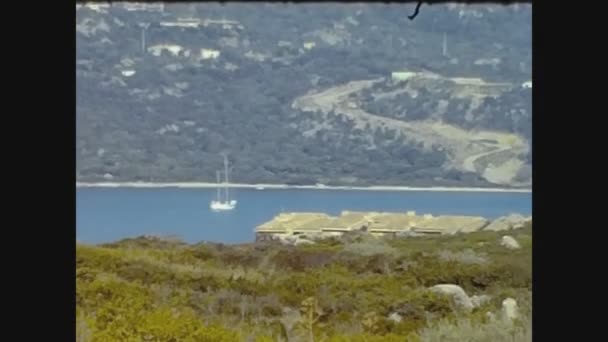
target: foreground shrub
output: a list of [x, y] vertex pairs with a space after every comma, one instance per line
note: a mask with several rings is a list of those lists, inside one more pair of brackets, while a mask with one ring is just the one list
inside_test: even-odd
[[[512, 231], [512, 235], [522, 243], [522, 249], [510, 251], [498, 244], [500, 232], [484, 232], [458, 236], [414, 238], [387, 240], [357, 236], [350, 242], [334, 240], [316, 245], [291, 246], [269, 245], [224, 245], [212, 244], [184, 245], [179, 242], [145, 238], [128, 240], [103, 246], [77, 245], [76, 271], [77, 341], [248, 341], [309, 341], [312, 334], [315, 341], [396, 341], [405, 342], [434, 341], [527, 341], [530, 335], [529, 310], [531, 306], [531, 240], [529, 230]], [[431, 293], [428, 288], [439, 283], [452, 283], [462, 286], [469, 296], [488, 295], [491, 299], [482, 306], [466, 313], [457, 311], [449, 297]], [[486, 312], [499, 313], [502, 302], [508, 296], [517, 301], [524, 319], [513, 325], [487, 318]], [[315, 299], [312, 312], [306, 304], [310, 297]]]
[[405, 336], [393, 334], [389, 334], [381, 336], [370, 334], [365, 333], [360, 335], [338, 335], [330, 337], [327, 341], [330, 342], [420, 342], [416, 335], [409, 336]]
[[496, 342], [528, 342], [532, 341], [532, 333], [531, 318], [528, 316], [521, 321], [513, 323], [502, 319], [495, 319], [480, 323], [470, 318], [464, 318], [451, 322], [447, 320], [442, 320], [421, 330], [419, 334], [421, 342], [459, 342], [463, 341], [474, 342], [485, 342], [489, 341]]
[[345, 246], [343, 250], [345, 253], [349, 253], [361, 256], [372, 256], [376, 255], [389, 256], [394, 256], [398, 255], [398, 250], [392, 247], [387, 243], [383, 240], [377, 239], [372, 240], [368, 240], [359, 242], [352, 243]]

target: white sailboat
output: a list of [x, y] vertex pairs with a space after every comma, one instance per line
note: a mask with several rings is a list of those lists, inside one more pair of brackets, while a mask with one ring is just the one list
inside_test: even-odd
[[225, 197], [223, 202], [221, 196], [220, 181], [221, 183], [219, 171], [216, 173], [218, 185], [217, 192], [217, 196], [216, 200], [212, 200], [210, 204], [210, 209], [214, 211], [226, 211], [235, 209], [237, 202], [236, 200], [230, 200], [229, 196], [229, 192], [227, 184], [228, 184], [228, 162], [227, 157], [228, 156], [224, 155], [224, 167], [225, 171], [224, 182], [224, 191]]

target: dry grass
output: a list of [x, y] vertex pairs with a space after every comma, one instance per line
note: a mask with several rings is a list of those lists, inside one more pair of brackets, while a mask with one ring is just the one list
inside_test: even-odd
[[422, 342], [460, 342], [464, 341], [471, 342], [532, 342], [532, 323], [531, 316], [528, 312], [519, 322], [513, 322], [503, 319], [494, 319], [480, 323], [476, 322], [471, 318], [463, 318], [455, 321], [443, 320], [430, 326], [424, 328], [418, 333]]
[[350, 253], [361, 256], [386, 255], [391, 255], [395, 256], [399, 254], [399, 251], [388, 244], [381, 240], [375, 240], [371, 240], [356, 242], [345, 246], [343, 252]]
[[438, 254], [439, 259], [443, 261], [453, 261], [465, 264], [484, 264], [488, 262], [487, 257], [483, 254], [477, 253], [471, 249], [466, 249], [462, 251], [441, 250]]

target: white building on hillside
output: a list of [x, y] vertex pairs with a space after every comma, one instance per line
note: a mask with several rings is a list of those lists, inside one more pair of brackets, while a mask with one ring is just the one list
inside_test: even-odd
[[183, 47], [179, 45], [171, 44], [160, 44], [148, 47], [147, 51], [151, 53], [155, 56], [161, 56], [163, 50], [165, 50], [169, 52], [174, 56], [178, 56], [179, 54], [183, 49]]
[[220, 53], [220, 51], [218, 50], [208, 49], [202, 48], [201, 51], [200, 58], [203, 59], [216, 59], [219, 57]]
[[130, 11], [139, 11], [160, 12], [164, 12], [164, 4], [162, 3], [147, 3], [127, 2], [123, 2], [125, 3], [120, 3], [125, 10]]
[[399, 72], [392, 72], [391, 75], [391, 79], [394, 81], [405, 81], [417, 75], [417, 73], [416, 72], [412, 72], [403, 71]]

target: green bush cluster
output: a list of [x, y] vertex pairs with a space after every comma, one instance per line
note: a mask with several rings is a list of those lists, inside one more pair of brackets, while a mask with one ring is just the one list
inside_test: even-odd
[[[248, 244], [231, 246], [191, 245], [154, 238], [137, 238], [99, 246], [77, 245], [77, 332], [80, 341], [282, 341], [290, 340], [339, 341], [431, 341], [468, 336], [472, 342], [487, 337], [505, 340], [507, 332], [500, 332], [502, 321], [489, 320], [487, 311], [499, 316], [502, 300], [507, 297], [516, 298], [524, 314], [522, 320], [509, 328], [516, 341], [526, 340], [531, 299], [531, 226], [509, 233], [521, 242], [522, 250], [508, 250], [499, 245], [500, 232], [483, 232], [445, 237], [409, 238], [377, 241], [377, 246], [370, 247], [360, 242], [344, 242], [337, 239], [315, 245], [296, 247]], [[469, 313], [459, 312], [450, 298], [431, 292], [427, 288], [440, 283], [452, 283], [462, 286], [469, 296], [486, 294], [492, 299]], [[484, 262], [469, 262], [471, 255], [483, 255]], [[391, 314], [400, 316], [400, 320], [390, 320]], [[444, 257], [467, 254], [467, 258]]]

